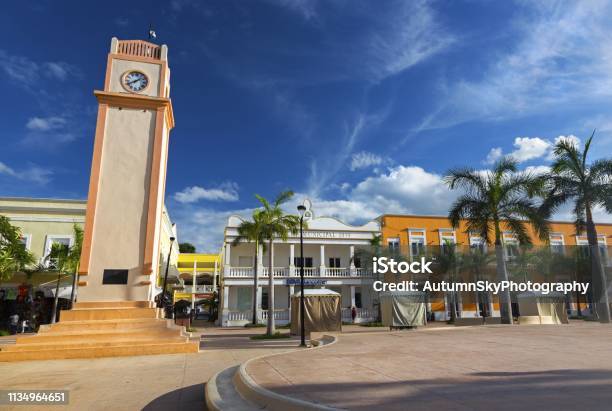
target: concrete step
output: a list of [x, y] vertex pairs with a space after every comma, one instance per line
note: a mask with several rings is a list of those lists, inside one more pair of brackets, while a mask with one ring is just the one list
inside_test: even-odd
[[74, 341], [41, 343], [28, 344], [28, 343], [0, 346], [0, 352], [34, 351], [45, 350], [56, 350], [97, 347], [144, 345], [150, 344], [179, 343], [188, 343], [188, 337], [175, 336], [163, 338], [154, 338], [150, 337], [118, 339]]
[[156, 309], [152, 308], [81, 308], [83, 309], [76, 308], [71, 310], [62, 311], [60, 317], [61, 322], [92, 320], [132, 319], [139, 318], [156, 318]]
[[42, 335], [50, 333], [63, 332], [80, 332], [85, 333], [93, 331], [114, 330], [118, 332], [125, 331], [164, 328], [166, 327], [166, 320], [151, 318], [137, 318], [134, 319], [100, 320], [70, 321], [57, 323], [49, 325], [42, 325], [39, 330], [38, 334]]
[[76, 302], [74, 308], [78, 309], [95, 308], [155, 308], [155, 303], [150, 301], [89, 301], [85, 302]]
[[121, 344], [107, 345], [83, 346], [76, 348], [50, 349], [42, 349], [37, 346], [35, 350], [7, 351], [4, 350], [0, 351], [0, 362], [6, 362], [36, 360], [68, 359], [85, 358], [93, 358], [123, 356], [150, 355], [186, 353], [197, 353], [199, 349], [199, 342], [187, 342], [181, 341], [165, 342], [136, 342]]
[[161, 329], [139, 330], [121, 330], [121, 332], [104, 330], [102, 331], [91, 331], [87, 333], [80, 333], [62, 332], [33, 335], [19, 336], [15, 339], [17, 344], [40, 344], [91, 341], [121, 340], [132, 339], [159, 339], [177, 337], [182, 335], [180, 329], [160, 328]]

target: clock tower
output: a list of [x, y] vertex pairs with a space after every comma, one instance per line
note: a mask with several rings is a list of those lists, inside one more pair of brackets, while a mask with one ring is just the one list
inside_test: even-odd
[[99, 103], [94, 144], [82, 251], [79, 272], [78, 301], [151, 301], [154, 297], [156, 279], [159, 271], [161, 222], [164, 200], [169, 134], [174, 125], [172, 106], [169, 96], [170, 91], [167, 47], [140, 40], [120, 40], [112, 38], [103, 90], [93, 91]]

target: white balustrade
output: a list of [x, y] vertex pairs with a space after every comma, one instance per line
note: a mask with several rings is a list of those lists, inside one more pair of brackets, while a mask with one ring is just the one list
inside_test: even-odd
[[[319, 276], [319, 268], [311, 267], [305, 267], [304, 270], [304, 276], [307, 277], [312, 277]], [[295, 270], [297, 271], [297, 274], [299, 274], [299, 270]]]
[[243, 320], [250, 321], [252, 318], [251, 312], [250, 310], [248, 311], [228, 311], [228, 320], [231, 321], [245, 321]]
[[231, 267], [229, 273], [229, 277], [252, 277], [253, 275], [253, 271], [254, 271], [252, 267]]
[[359, 277], [372, 277], [372, 271], [368, 269], [364, 268], [355, 268], [355, 275]]
[[[273, 267], [273, 273], [275, 278], [278, 277], [288, 277], [290, 271], [288, 267]], [[262, 276], [267, 277], [268, 277], [269, 273], [269, 268], [267, 267], [263, 267], [262, 270]]]
[[[195, 293], [209, 293], [214, 291], [212, 285], [197, 285], [195, 288]], [[184, 292], [186, 293], [190, 293], [194, 292], [192, 286], [186, 285], [188, 286], [184, 286]]]
[[[282, 321], [283, 320], [289, 320], [290, 314], [288, 309], [279, 309], [274, 311], [274, 319]], [[262, 310], [261, 313], [261, 319], [263, 322], [267, 321], [268, 317], [268, 310]]]
[[330, 277], [349, 277], [350, 275], [350, 269], [348, 268], [326, 268], [325, 271], [325, 276]]

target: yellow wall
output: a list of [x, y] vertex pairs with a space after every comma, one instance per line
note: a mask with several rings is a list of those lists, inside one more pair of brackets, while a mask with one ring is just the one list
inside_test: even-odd
[[24, 198], [0, 198], [0, 214], [6, 216], [11, 220], [11, 224], [20, 228], [23, 234], [29, 236], [29, 249], [35, 256], [38, 262], [44, 256], [45, 246], [48, 236], [55, 235], [73, 237], [73, 225], [76, 224], [82, 228], [84, 223], [86, 204], [85, 200], [32, 199]]

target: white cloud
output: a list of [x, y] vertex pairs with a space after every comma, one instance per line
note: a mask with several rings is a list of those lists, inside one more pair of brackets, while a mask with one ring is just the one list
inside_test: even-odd
[[503, 156], [503, 152], [501, 147], [495, 147], [497, 148], [492, 148], [487, 155], [486, 159], [484, 160], [485, 164], [493, 164], [497, 161]]
[[226, 182], [215, 188], [207, 188], [196, 186], [188, 187], [181, 191], [174, 194], [175, 200], [181, 203], [193, 203], [200, 200], [217, 201], [236, 201], [239, 199], [238, 188], [238, 184], [234, 182]]
[[369, 152], [365, 151], [361, 151], [352, 155], [350, 170], [353, 171], [360, 169], [368, 168], [373, 166], [377, 166], [389, 163], [390, 159], [381, 157], [382, 156]]
[[40, 117], [33, 117], [28, 120], [26, 127], [28, 130], [47, 131], [56, 129], [61, 128], [66, 125], [66, 119], [61, 117], [52, 116], [44, 118]]
[[555, 142], [555, 145], [562, 141], [565, 141], [570, 143], [578, 147], [580, 147], [581, 141], [577, 136], [573, 135], [569, 135], [565, 136], [562, 135], [555, 138], [554, 144]]
[[12, 177], [20, 180], [32, 182], [39, 184], [45, 184], [49, 182], [53, 173], [50, 169], [48, 169], [34, 165], [30, 165], [30, 166], [24, 169], [20, 170], [16, 170], [2, 162], [0, 162], [0, 175], [4, 175]]
[[517, 137], [514, 141], [515, 150], [510, 154], [518, 163], [542, 157], [548, 153], [552, 145], [550, 141], [537, 137], [529, 138], [531, 137]]

